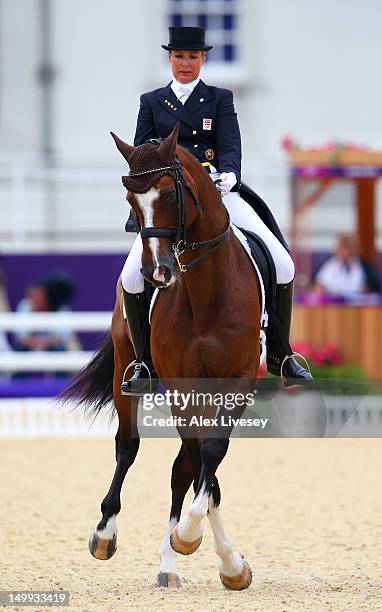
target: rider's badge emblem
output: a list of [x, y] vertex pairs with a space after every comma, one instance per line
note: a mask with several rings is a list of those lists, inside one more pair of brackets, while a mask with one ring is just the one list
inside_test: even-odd
[[213, 149], [209, 148], [205, 150], [205, 158], [209, 161], [213, 160], [215, 156], [215, 153]]
[[208, 118], [203, 118], [203, 130], [207, 130], [211, 131], [212, 127], [212, 119]]

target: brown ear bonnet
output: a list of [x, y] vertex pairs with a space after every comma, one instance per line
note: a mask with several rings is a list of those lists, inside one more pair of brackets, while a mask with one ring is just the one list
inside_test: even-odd
[[159, 144], [148, 142], [136, 147], [131, 146], [124, 142], [117, 136], [111, 132], [117, 147], [128, 163], [130, 170], [129, 175], [122, 177], [122, 184], [129, 190], [135, 193], [143, 193], [148, 191], [158, 180], [162, 176], [167, 173], [172, 173], [175, 160], [177, 141], [180, 123], [178, 122], [172, 132], [164, 141]]

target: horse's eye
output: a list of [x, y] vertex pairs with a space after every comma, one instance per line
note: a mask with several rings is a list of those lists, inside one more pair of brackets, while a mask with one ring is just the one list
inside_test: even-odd
[[174, 190], [166, 192], [165, 197], [165, 201], [168, 202], [173, 202], [175, 199], [175, 191]]

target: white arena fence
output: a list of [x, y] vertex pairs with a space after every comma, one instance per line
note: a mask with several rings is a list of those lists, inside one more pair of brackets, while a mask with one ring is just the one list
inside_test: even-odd
[[[32, 313], [28, 314], [10, 313], [0, 313], [0, 331], [7, 332], [15, 332], [27, 329], [33, 331], [39, 330], [50, 331], [66, 329], [72, 331], [90, 332], [95, 331], [105, 331], [111, 326], [111, 312], [61, 312], [59, 313]], [[70, 371], [76, 371], [83, 367], [89, 360], [93, 353], [88, 351], [49, 352], [45, 351], [22, 352], [16, 351], [1, 351], [0, 356], [0, 373], [6, 373], [18, 371], [45, 371], [50, 372], [59, 370]]]
[[73, 409], [72, 405], [59, 406], [54, 399], [44, 398], [11, 398], [0, 400], [0, 438], [19, 438], [52, 437], [56, 438], [85, 437], [114, 437], [117, 429], [117, 420], [110, 423], [109, 410], [100, 413], [96, 418], [84, 415], [82, 409]]
[[[43, 398], [11, 398], [0, 400], [0, 439], [41, 437], [48, 438], [93, 437], [114, 438], [118, 423], [117, 417], [110, 422], [110, 412], [108, 407], [95, 418], [91, 415], [85, 416], [82, 409], [73, 409], [73, 405], [61, 406], [53, 399]], [[357, 396], [339, 397], [333, 396], [326, 399], [327, 409], [327, 419], [325, 431], [319, 434], [328, 437], [382, 437], [381, 396], [366, 397], [361, 399]], [[292, 406], [287, 409], [288, 437], [312, 436], [312, 428], [308, 422], [305, 434], [301, 422], [301, 411], [297, 405], [296, 411]], [[295, 420], [298, 412], [300, 420]], [[142, 416], [142, 405], [139, 410]]]
[[[109, 437], [115, 435], [116, 421], [110, 424], [109, 411], [105, 410], [93, 421], [92, 417], [86, 417], [81, 410], [74, 410], [70, 404], [64, 407], [59, 407], [53, 398], [39, 397], [5, 397], [0, 400], [0, 438], [41, 437]], [[382, 404], [380, 395], [363, 397], [341, 396], [326, 397], [325, 402], [327, 409], [326, 435], [355, 436], [382, 436]], [[38, 313], [28, 314], [0, 313], [0, 332], [14, 332], [22, 329], [52, 331], [65, 328], [74, 331], [106, 331], [111, 325], [111, 312], [67, 312], [63, 313]], [[36, 371], [50, 373], [60, 370], [74, 372], [87, 364], [93, 353], [88, 351], [46, 352], [24, 352], [0, 351], [0, 381], [9, 379], [12, 372], [23, 371]], [[291, 426], [290, 434], [293, 438], [293, 422], [299, 427], [297, 420], [301, 410], [298, 403], [306, 399], [296, 396], [294, 404], [289, 405], [285, 414]]]
[[[110, 165], [110, 160], [89, 160], [87, 166], [68, 166], [57, 160], [56, 165], [46, 166], [30, 161], [0, 164], [0, 240], [3, 253], [49, 252], [127, 252], [131, 246], [135, 234], [126, 234], [123, 229], [129, 212], [120, 178], [127, 170], [122, 158], [119, 166]], [[277, 213], [277, 220], [282, 230], [287, 234], [290, 226], [290, 190], [288, 165], [285, 156], [270, 157], [265, 151], [247, 149], [243, 178]], [[339, 226], [343, 232], [353, 232], [352, 215], [344, 215], [344, 208], [353, 197], [352, 187], [346, 183], [341, 182], [332, 186], [328, 193], [323, 196], [320, 206], [312, 208], [307, 215], [309, 231], [307, 236], [301, 236], [301, 248], [331, 250]]]
[[[5, 398], [0, 399], [0, 438], [31, 437], [102, 437], [115, 435], [116, 424], [110, 424], [109, 411], [102, 412], [93, 423], [93, 417], [86, 417], [81, 410], [74, 410], [70, 404], [63, 407], [58, 406], [54, 398], [39, 397], [33, 398]], [[59, 313], [0, 313], [0, 332], [15, 332], [27, 329], [33, 331], [39, 330], [50, 331], [65, 329], [75, 332], [105, 331], [110, 328], [112, 312], [61, 312]], [[12, 373], [20, 371], [27, 372], [37, 371], [49, 373], [60, 371], [76, 372], [89, 362], [94, 352], [86, 351], [78, 351], [56, 352], [40, 351], [22, 352], [9, 350], [0, 352], [0, 379], [7, 380]]]

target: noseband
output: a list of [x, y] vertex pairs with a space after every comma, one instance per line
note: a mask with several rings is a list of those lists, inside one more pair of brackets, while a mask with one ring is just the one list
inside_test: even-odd
[[[191, 186], [184, 177], [179, 159], [176, 157], [173, 165], [134, 173], [130, 172], [128, 176], [139, 176], [152, 173], [161, 172], [168, 170], [174, 173], [175, 177], [176, 198], [178, 206], [178, 224], [177, 228], [167, 227], [155, 227], [141, 228], [140, 233], [142, 239], [155, 238], [167, 238], [172, 240], [172, 248], [180, 270], [181, 272], [185, 272], [222, 245], [227, 240], [230, 233], [230, 218], [227, 210], [224, 206], [227, 222], [227, 228], [223, 233], [213, 239], [191, 243], [186, 241], [186, 230], [185, 219], [186, 213], [183, 187], [185, 187], [190, 195], [197, 209], [199, 205]], [[197, 257], [187, 264], [182, 264], [179, 257], [185, 252], [189, 250], [194, 250], [207, 246], [211, 247], [206, 252]]]

